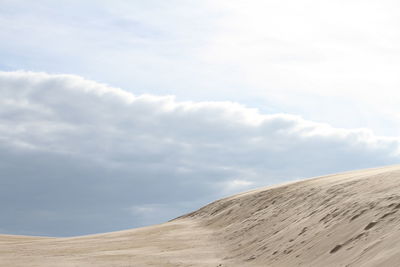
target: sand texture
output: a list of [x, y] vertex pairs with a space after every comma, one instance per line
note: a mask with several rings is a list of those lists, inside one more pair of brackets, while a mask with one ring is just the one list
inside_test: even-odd
[[321, 177], [255, 190], [216, 201], [196, 211], [164, 224], [124, 231], [102, 234], [69, 238], [49, 238], [0, 235], [0, 266], [164, 266], [210, 266], [214, 267], [249, 266], [400, 266], [400, 166], [388, 167], [357, 171]]

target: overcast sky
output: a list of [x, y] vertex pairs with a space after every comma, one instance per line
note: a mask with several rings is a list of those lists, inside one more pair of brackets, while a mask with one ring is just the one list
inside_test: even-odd
[[36, 1], [0, 0], [0, 210], [2, 214], [0, 233], [66, 236], [119, 230], [162, 222], [193, 210], [213, 200], [245, 190], [286, 181], [348, 170], [400, 163], [400, 113], [398, 107], [400, 79], [400, 4], [396, 1], [330, 1], [326, 0], [258, 1], [221, 0], [217, 1], [73, 1]]

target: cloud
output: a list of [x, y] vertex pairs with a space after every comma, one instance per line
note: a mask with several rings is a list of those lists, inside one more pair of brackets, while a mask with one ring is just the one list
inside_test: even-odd
[[255, 0], [250, 4], [241, 0], [231, 0], [214, 3], [227, 12], [218, 25], [219, 32], [203, 51], [202, 57], [217, 66], [237, 66], [235, 75], [230, 75], [239, 84], [244, 84], [245, 90], [240, 86], [231, 86], [226, 92], [236, 96], [241, 95], [243, 100], [254, 96], [258, 97], [258, 102], [271, 103], [281, 111], [299, 114], [308, 119], [326, 122], [339, 127], [368, 127], [383, 135], [398, 136], [400, 132], [398, 121], [393, 113], [397, 112], [396, 100], [399, 96], [399, 82], [396, 75], [397, 64], [393, 63], [400, 54], [393, 49], [399, 46], [400, 38], [396, 33], [398, 28], [397, 15], [400, 5], [393, 1], [331, 1], [327, 0], [317, 1], [300, 1], [288, 0], [278, 2]]
[[223, 186], [225, 190], [224, 191], [225, 194], [229, 194], [233, 192], [243, 191], [247, 189], [254, 184], [250, 181], [235, 179], [237, 180], [231, 180], [225, 183]]
[[230, 100], [258, 107], [265, 112], [281, 112], [297, 114], [309, 120], [327, 122], [336, 127], [367, 127], [382, 135], [399, 136], [400, 131], [397, 114], [400, 82], [397, 76], [400, 63], [398, 25], [399, 4], [395, 1], [328, 1], [302, 1], [288, 0], [276, 2], [255, 0], [250, 3], [240, 0], [200, 1], [108, 1], [90, 0], [82, 1], [50, 0], [30, 1], [3, 0], [0, 10], [0, 70], [24, 69], [54, 73], [72, 73], [114, 85], [139, 94], [148, 93], [177, 95], [181, 100]]
[[149, 223], [158, 223], [192, 210], [212, 200], [244, 189], [281, 182], [286, 180], [348, 170], [396, 163], [399, 159], [400, 139], [376, 136], [368, 129], [347, 130], [335, 128], [328, 125], [305, 120], [300, 117], [287, 114], [264, 114], [255, 109], [231, 102], [179, 102], [172, 96], [136, 95], [123, 90], [71, 75], [51, 75], [44, 73], [18, 71], [20, 72], [0, 72], [0, 205], [3, 217], [0, 227], [10, 233], [24, 234], [71, 235], [108, 231], [133, 227]]

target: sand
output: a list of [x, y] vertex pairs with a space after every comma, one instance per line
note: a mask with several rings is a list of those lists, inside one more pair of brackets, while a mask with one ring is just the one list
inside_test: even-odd
[[196, 211], [164, 224], [118, 232], [69, 238], [52, 238], [0, 235], [0, 266], [225, 266], [400, 266], [400, 166], [385, 167], [325, 176], [255, 190], [216, 201]]

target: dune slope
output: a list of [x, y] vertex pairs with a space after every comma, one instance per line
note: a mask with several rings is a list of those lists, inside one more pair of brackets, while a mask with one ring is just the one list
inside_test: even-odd
[[165, 224], [118, 232], [70, 238], [48, 238], [0, 235], [0, 266], [7, 266], [397, 266], [400, 260], [400, 166], [386, 167], [345, 173], [310, 179], [251, 191], [216, 201], [192, 213], [185, 215]]

